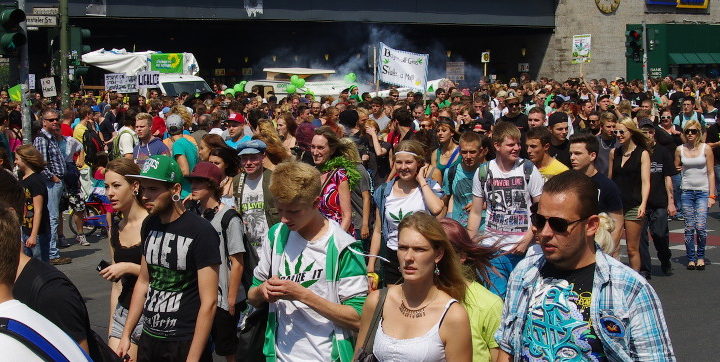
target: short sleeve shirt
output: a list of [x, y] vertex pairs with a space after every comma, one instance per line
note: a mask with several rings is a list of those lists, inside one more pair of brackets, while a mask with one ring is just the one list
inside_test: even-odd
[[[175, 159], [178, 155], [183, 155], [186, 157], [190, 170], [193, 170], [198, 161], [199, 156], [197, 147], [185, 138], [180, 138], [172, 144], [172, 154]], [[190, 194], [191, 190], [191, 183], [187, 179], [183, 179], [181, 197], [184, 198]]]
[[[466, 171], [461, 162], [451, 168], [446, 169], [443, 175], [443, 190], [446, 195], [451, 195], [453, 202], [453, 207], [450, 213], [449, 217], [458, 222], [463, 226], [467, 227], [469, 213], [463, 209], [468, 203], [472, 202], [473, 195], [472, 191], [473, 185], [473, 176], [476, 170]], [[451, 186], [449, 177], [454, 172], [454, 176]]]
[[27, 177], [20, 182], [23, 188], [25, 195], [24, 217], [22, 227], [25, 234], [30, 235], [33, 227], [34, 217], [36, 211], [33, 202], [33, 198], [37, 196], [42, 196], [43, 200], [43, 207], [40, 211], [42, 216], [39, 231], [39, 235], [49, 234], [50, 232], [49, 214], [47, 204], [48, 206], [48, 198], [45, 177], [39, 173], [34, 173]]
[[599, 191], [598, 198], [598, 208], [599, 212], [622, 212], [623, 206], [620, 191], [616, 183], [611, 180], [606, 176], [599, 172], [597, 172], [594, 176], [590, 177], [597, 186]]
[[179, 218], [167, 224], [162, 224], [158, 216], [149, 216], [144, 221], [141, 234], [143, 241], [143, 252], [149, 272], [149, 286], [143, 310], [144, 319], [143, 332], [152, 337], [170, 341], [192, 340], [200, 304], [197, 273], [199, 269], [221, 264], [218, 233], [207, 220], [190, 212], [184, 212]]

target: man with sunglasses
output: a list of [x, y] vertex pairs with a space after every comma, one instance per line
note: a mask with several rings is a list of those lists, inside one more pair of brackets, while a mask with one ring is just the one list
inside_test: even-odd
[[62, 220], [62, 216], [59, 207], [64, 186], [62, 180], [66, 171], [66, 166], [64, 160], [64, 156], [56, 136], [59, 132], [60, 127], [59, 116], [59, 112], [53, 109], [48, 109], [42, 112], [42, 128], [33, 142], [34, 147], [41, 153], [46, 161], [46, 168], [42, 173], [46, 178], [46, 185], [48, 198], [47, 203], [48, 213], [50, 217], [50, 229], [51, 233], [50, 246], [50, 260], [52, 264], [56, 265], [67, 264], [73, 260], [68, 257], [60, 257], [58, 249], [58, 227]]
[[675, 358], [659, 298], [649, 283], [628, 267], [605, 253], [595, 244], [595, 235], [602, 226], [599, 218], [597, 186], [590, 178], [577, 171], [567, 171], [552, 178], [544, 185], [537, 211], [532, 217], [532, 230], [543, 254], [524, 258], [510, 275], [501, 324], [494, 336], [500, 347], [498, 361], [543, 359], [549, 356], [572, 355], [582, 360], [621, 360], [674, 361]]
[[521, 133], [525, 133], [529, 129], [528, 122], [528, 116], [521, 112], [522, 110], [519, 97], [512, 96], [505, 99], [505, 104], [507, 107], [507, 113], [499, 117], [498, 121], [502, 121], [509, 122], [516, 126], [520, 131]]

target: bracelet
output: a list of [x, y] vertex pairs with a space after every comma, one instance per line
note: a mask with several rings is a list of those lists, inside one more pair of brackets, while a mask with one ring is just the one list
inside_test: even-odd
[[423, 185], [421, 185], [421, 188], [429, 185], [427, 183]]
[[379, 276], [378, 274], [373, 272], [369, 272], [368, 274], [367, 272], [367, 276], [372, 278], [376, 284], [377, 283], [379, 282]]
[[716, 195], [709, 195], [708, 198], [715, 200], [716, 199]]

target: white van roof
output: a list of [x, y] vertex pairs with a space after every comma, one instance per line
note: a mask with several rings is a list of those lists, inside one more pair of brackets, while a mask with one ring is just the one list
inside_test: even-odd
[[307, 75], [328, 74], [333, 74], [337, 73], [333, 70], [323, 69], [301, 68], [264, 68], [262, 71], [272, 73], [282, 73], [294, 75]]

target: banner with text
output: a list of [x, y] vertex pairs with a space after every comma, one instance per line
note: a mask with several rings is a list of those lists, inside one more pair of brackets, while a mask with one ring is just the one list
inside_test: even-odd
[[380, 60], [378, 63], [378, 72], [380, 81], [398, 86], [411, 88], [425, 91], [427, 82], [427, 75], [429, 54], [420, 54], [394, 49], [387, 46], [383, 43], [380, 43]]
[[182, 53], [156, 53], [151, 55], [151, 71], [157, 71], [161, 73], [183, 73], [183, 58], [184, 58]]
[[45, 78], [41, 78], [41, 87], [42, 93], [45, 98], [57, 96], [56, 86], [55, 85], [55, 81], [53, 77], [49, 77]]
[[134, 93], [138, 91], [137, 81], [137, 76], [135, 75], [131, 76], [119, 73], [112, 73], [110, 74], [105, 74], [105, 89], [108, 91], [114, 91], [120, 93]]
[[159, 80], [160, 72], [154, 71], [149, 71], [145, 72], [138, 72], [138, 88], [153, 88], [159, 86]]
[[571, 64], [589, 63], [591, 59], [591, 34], [584, 34], [582, 35], [574, 35], [572, 42], [572, 57]]

